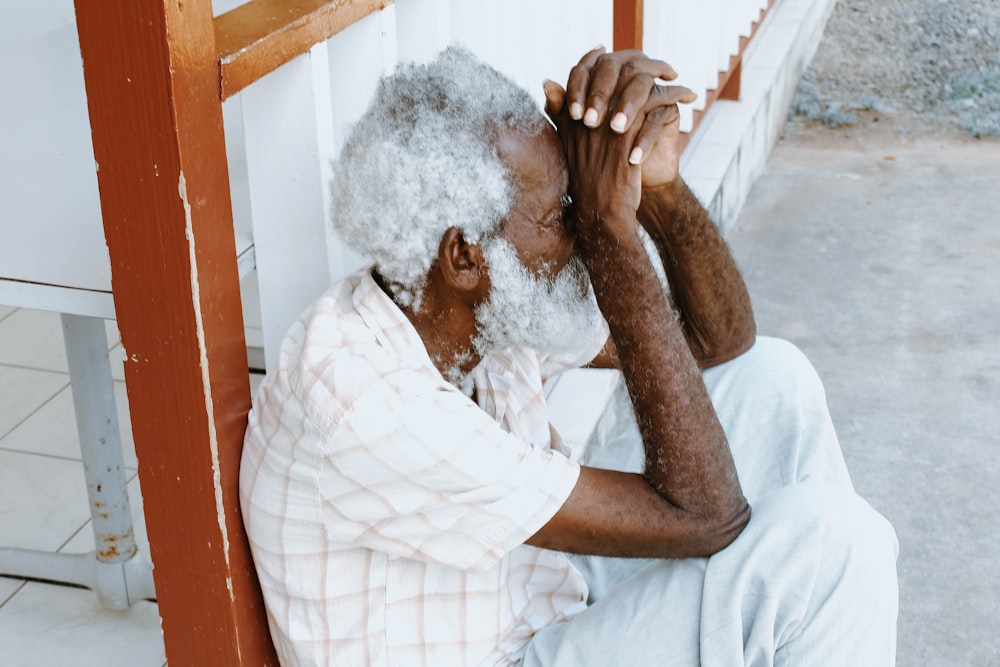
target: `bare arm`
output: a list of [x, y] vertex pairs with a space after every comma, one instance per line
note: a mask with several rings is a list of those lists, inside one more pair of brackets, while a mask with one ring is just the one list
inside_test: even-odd
[[[624, 86], [626, 102], [640, 100], [634, 122], [619, 133], [602, 126], [592, 130], [570, 118], [567, 109], [553, 115], [566, 148], [574, 206], [572, 225], [579, 253], [588, 268], [599, 304], [608, 322], [635, 412], [646, 455], [644, 475], [584, 468], [573, 492], [556, 515], [529, 540], [529, 544], [578, 552], [625, 556], [679, 557], [708, 555], [727, 546], [748, 522], [750, 509], [742, 493], [727, 442], [701, 378], [700, 371], [639, 239], [637, 212], [641, 194], [640, 168], [627, 162], [644, 119], [668, 113], [678, 100], [636, 83], [631, 75]], [[650, 60], [636, 76], [646, 81], [667, 72]]]
[[[700, 367], [705, 368], [727, 361], [747, 350], [755, 341], [756, 327], [747, 289], [728, 247], [707, 212], [679, 176], [679, 116], [673, 106], [668, 112], [645, 119], [638, 131], [629, 159], [641, 165], [642, 194], [637, 216], [659, 251], [685, 336]], [[633, 94], [639, 89], [633, 72], [645, 72], [666, 80], [676, 77], [670, 65], [649, 59], [637, 52], [612, 54], [601, 60], [602, 49], [587, 53], [571, 74], [565, 92], [555, 86], [546, 87], [549, 104], [557, 113], [564, 105], [577, 112], [576, 117], [583, 118], [587, 109], [594, 109], [591, 126], [598, 127], [620, 114], [633, 124], [636, 110], [641, 106], [642, 96]], [[610, 343], [592, 365], [601, 367], [618, 367], [614, 344]], [[684, 88], [671, 87], [677, 94], [676, 101], [692, 102], [695, 96]], [[618, 58], [610, 65], [603, 62]]]
[[672, 181], [652, 187], [644, 187], [637, 217], [657, 246], [683, 326], [683, 331], [694, 356], [702, 368], [710, 367], [732, 359], [752, 347], [756, 334], [756, 326], [746, 286], [730, 252], [717, 228], [699, 201], [679, 176]]

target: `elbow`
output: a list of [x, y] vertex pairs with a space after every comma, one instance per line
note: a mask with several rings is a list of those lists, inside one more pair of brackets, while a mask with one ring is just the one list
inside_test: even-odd
[[698, 521], [697, 533], [690, 545], [691, 551], [682, 557], [708, 557], [723, 550], [736, 540], [749, 523], [751, 516], [751, 507], [745, 498], [741, 498], [742, 503], [727, 513]]
[[705, 370], [723, 364], [736, 358], [748, 351], [756, 342], [757, 331], [755, 320], [752, 316], [742, 321], [739, 326], [733, 327], [726, 336], [721, 336], [711, 341], [701, 341], [696, 345], [692, 345], [692, 350], [700, 369]]
[[716, 525], [709, 535], [709, 546], [711, 550], [710, 555], [723, 550], [739, 537], [750, 521], [751, 515], [751, 507], [744, 497], [741, 506]]

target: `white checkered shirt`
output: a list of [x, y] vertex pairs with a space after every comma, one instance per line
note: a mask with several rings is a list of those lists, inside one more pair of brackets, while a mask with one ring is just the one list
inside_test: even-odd
[[[549, 425], [540, 379], [547, 363], [530, 350], [518, 349], [486, 359], [474, 373], [479, 407], [440, 376], [412, 324], [364, 271], [334, 286], [291, 329], [281, 348], [279, 366], [266, 377], [249, 420], [240, 478], [242, 508], [276, 649], [285, 665], [503, 665], [517, 662], [535, 630], [566, 619], [586, 606], [587, 584], [563, 554], [522, 544], [558, 511], [580, 474]], [[604, 341], [590, 341], [577, 362], [591, 359]]]

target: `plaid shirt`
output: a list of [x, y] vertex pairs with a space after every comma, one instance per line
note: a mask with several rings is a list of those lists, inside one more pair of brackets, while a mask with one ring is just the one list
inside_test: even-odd
[[474, 372], [479, 406], [442, 378], [409, 321], [365, 271], [334, 286], [292, 327], [281, 348], [279, 367], [264, 380], [248, 424], [240, 480], [243, 514], [267, 608], [272, 637], [284, 665], [498, 665], [517, 663], [535, 630], [566, 619], [585, 607], [587, 584], [563, 554], [523, 545], [563, 504], [580, 474], [549, 425], [541, 381], [543, 374], [592, 358], [604, 341], [594, 341], [577, 360], [547, 361], [525, 348], [489, 357]]

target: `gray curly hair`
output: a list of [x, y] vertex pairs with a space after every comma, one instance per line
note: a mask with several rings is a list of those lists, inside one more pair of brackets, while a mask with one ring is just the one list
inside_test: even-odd
[[429, 64], [400, 64], [392, 75], [382, 78], [369, 109], [353, 128], [335, 166], [332, 184], [332, 222], [343, 241], [372, 260], [399, 304], [418, 308], [427, 273], [435, 260], [442, 235], [450, 227], [460, 228], [469, 242], [476, 243], [497, 231], [517, 195], [508, 170], [497, 154], [494, 142], [497, 132], [511, 130], [533, 135], [547, 123], [529, 93], [462, 47], [451, 46]]

